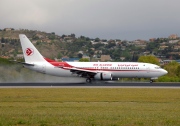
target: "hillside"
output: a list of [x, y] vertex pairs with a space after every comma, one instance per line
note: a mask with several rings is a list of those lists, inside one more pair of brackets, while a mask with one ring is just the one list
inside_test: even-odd
[[[19, 38], [19, 34], [26, 34], [26, 35], [33, 43], [45, 57], [56, 57], [58, 53], [60, 51], [57, 45], [58, 42], [60, 37], [56, 35], [49, 33], [42, 32], [38, 31], [22, 30], [15, 30], [11, 31], [0, 31], [1, 45], [0, 47], [1, 51], [2, 52], [0, 52], [2, 56], [15, 57], [19, 54], [22, 54], [22, 50], [20, 44]], [[50, 39], [53, 35], [54, 39]], [[3, 40], [5, 41], [2, 41]], [[57, 51], [58, 49], [58, 52]], [[50, 52], [52, 53], [49, 53]]]
[[91, 39], [88, 37], [83, 36], [77, 37], [73, 34], [69, 35], [57, 35], [53, 32], [49, 33], [34, 30], [21, 29], [17, 30], [13, 29], [4, 29], [0, 31], [0, 57], [10, 58], [15, 59], [22, 59], [22, 51], [19, 40], [19, 34], [26, 34], [27, 36], [42, 54], [44, 56], [52, 59], [57, 58], [59, 59], [63, 57], [77, 57], [81, 58], [85, 56], [86, 57], [90, 57], [92, 61], [99, 61], [97, 60], [104, 61], [137, 61], [138, 57], [144, 55], [154, 55], [162, 60], [175, 60], [180, 59], [180, 40], [178, 36], [173, 34], [166, 38], [153, 38], [148, 41], [143, 40], [139, 39], [132, 41], [123, 40], [118, 39], [114, 40], [108, 40], [97, 38]]

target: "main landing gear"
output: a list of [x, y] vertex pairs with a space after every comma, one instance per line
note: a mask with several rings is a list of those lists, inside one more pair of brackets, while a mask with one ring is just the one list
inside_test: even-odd
[[154, 80], [150, 79], [150, 83], [153, 83], [153, 81]]
[[91, 81], [91, 78], [87, 78], [86, 81], [87, 83], [91, 83], [92, 79]]

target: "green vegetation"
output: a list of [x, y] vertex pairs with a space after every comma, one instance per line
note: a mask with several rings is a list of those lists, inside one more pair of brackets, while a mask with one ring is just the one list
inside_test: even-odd
[[167, 70], [168, 72], [168, 74], [164, 76], [160, 77], [159, 77], [158, 81], [161, 82], [180, 82], [180, 64], [174, 61], [175, 62], [172, 62], [164, 66], [163, 68]]
[[[164, 69], [168, 71], [168, 74], [163, 76], [159, 77], [157, 81], [156, 79], [155, 81], [160, 82], [180, 82], [180, 64], [174, 61], [172, 62], [170, 62], [170, 63], [163, 66], [163, 70]], [[138, 60], [138, 62], [142, 62], [151, 63], [159, 65], [159, 62], [157, 58], [153, 56], [140, 56]]]
[[153, 56], [149, 55], [150, 56], [140, 56], [138, 60], [138, 62], [150, 63], [154, 64], [159, 65], [159, 62], [157, 58]]
[[78, 61], [81, 62], [89, 62], [89, 59], [87, 58], [82, 58]]
[[4, 126], [9, 125], [27, 125], [40, 126], [73, 125], [84, 125], [88, 126], [97, 125], [109, 126], [110, 125], [116, 126], [120, 125], [135, 126], [143, 125], [141, 126], [171, 126], [180, 125], [180, 119], [179, 121], [180, 113], [180, 102], [179, 98], [180, 94], [180, 90], [178, 89], [115, 89], [96, 89], [94, 88], [90, 89], [78, 88], [74, 89], [68, 88], [62, 89], [64, 88], [38, 89], [29, 88], [27, 89], [0, 89], [1, 94], [0, 97], [0, 125]]
[[0, 58], [0, 65], [8, 65], [13, 63], [8, 60], [9, 59]]

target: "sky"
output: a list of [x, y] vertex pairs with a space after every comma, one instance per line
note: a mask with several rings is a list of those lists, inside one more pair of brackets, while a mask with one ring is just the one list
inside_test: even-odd
[[172, 34], [176, 34], [180, 37], [180, 0], [0, 0], [0, 29], [8, 28], [23, 29], [36, 30], [48, 32], [54, 32], [58, 35], [68, 35], [74, 33], [76, 37], [83, 36], [91, 38], [110, 39], [132, 40], [141, 39], [148, 40], [151, 38], [156, 38], [167, 37]]

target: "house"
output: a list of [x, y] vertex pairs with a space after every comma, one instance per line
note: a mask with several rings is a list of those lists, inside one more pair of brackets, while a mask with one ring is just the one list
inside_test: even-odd
[[65, 61], [70, 62], [78, 62], [80, 58], [61, 58], [61, 60], [65, 62]]
[[175, 60], [163, 60], [163, 65], [170, 63]]
[[174, 55], [180, 55], [180, 52], [170, 52], [167, 54]]
[[177, 45], [173, 46], [173, 49], [176, 50], [180, 49], [180, 45]]
[[170, 39], [178, 39], [178, 35], [177, 34], [173, 34], [168, 37]]
[[169, 43], [173, 44], [178, 42], [180, 40], [170, 40]]
[[167, 42], [164, 42], [160, 43], [161, 46], [163, 46], [167, 44]]
[[102, 44], [107, 45], [109, 43], [100, 41], [99, 42], [91, 41], [92, 45], [98, 44]]
[[157, 39], [155, 38], [150, 38], [149, 41], [151, 42], [153, 42]]
[[133, 42], [135, 46], [140, 47], [142, 47], [144, 49], [145, 48], [147, 43], [143, 40], [136, 40]]
[[126, 46], [121, 46], [121, 50], [125, 50], [126, 48]]
[[164, 46], [161, 46], [160, 45], [159, 50], [165, 50], [163, 49], [168, 48], [168, 46], [162, 45]]
[[2, 58], [7, 59], [11, 58], [8, 56], [0, 56]]
[[100, 58], [102, 62], [106, 61], [110, 61], [111, 59], [110, 55], [101, 55], [101, 58]]
[[142, 53], [145, 55], [149, 55], [150, 53], [150, 51], [146, 51]]
[[180, 64], [180, 60], [174, 60], [177, 62]]
[[4, 28], [4, 31], [11, 31], [13, 29], [11, 28]]
[[120, 57], [121, 60], [124, 61], [125, 57]]
[[36, 34], [36, 36], [40, 39], [46, 38], [44, 36], [40, 34]]
[[24, 58], [23, 54], [17, 54], [16, 58], [19, 59], [23, 59]]
[[79, 51], [78, 54], [83, 54], [83, 51]]

